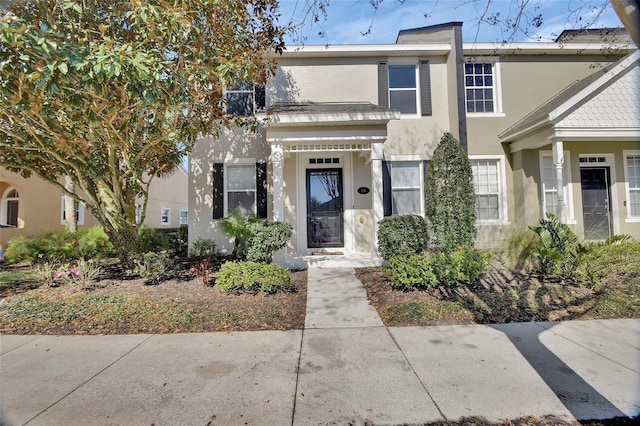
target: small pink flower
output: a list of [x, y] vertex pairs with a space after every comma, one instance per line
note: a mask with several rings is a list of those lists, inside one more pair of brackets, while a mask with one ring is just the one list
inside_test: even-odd
[[70, 270], [70, 271], [73, 275], [78, 276], [80, 275], [80, 273], [75, 267]]
[[62, 273], [61, 271], [54, 271], [54, 276], [57, 278], [61, 277]]

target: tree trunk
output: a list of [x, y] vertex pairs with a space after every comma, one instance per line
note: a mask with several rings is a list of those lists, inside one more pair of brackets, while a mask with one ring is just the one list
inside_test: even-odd
[[[77, 232], [77, 201], [71, 196], [65, 193], [64, 198], [65, 226], [66, 231], [71, 232]], [[65, 189], [71, 193], [75, 193], [75, 185], [70, 176], [65, 176]]]
[[105, 228], [105, 232], [109, 238], [115, 249], [118, 257], [127, 268], [131, 268], [134, 266], [133, 259], [135, 254], [139, 252], [139, 242], [137, 228], [134, 226], [124, 224], [123, 226]]

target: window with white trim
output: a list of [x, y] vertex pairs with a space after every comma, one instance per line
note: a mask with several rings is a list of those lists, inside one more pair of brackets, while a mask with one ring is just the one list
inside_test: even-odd
[[395, 215], [406, 214], [414, 214], [423, 215], [421, 167], [419, 162], [390, 162], [392, 213]]
[[188, 210], [184, 209], [181, 209], [180, 212], [180, 225], [188, 225]]
[[19, 207], [19, 193], [15, 188], [9, 187], [2, 196], [0, 200], [0, 226], [18, 227], [19, 223], [18, 217]]
[[473, 61], [470, 59], [464, 64], [465, 80], [465, 94], [466, 110], [468, 114], [485, 113], [493, 114], [502, 112], [499, 93], [498, 71], [495, 61]]
[[256, 166], [254, 162], [250, 164], [225, 164], [225, 213], [232, 212], [236, 212], [242, 214], [256, 214], [256, 209], [257, 205], [256, 198]]
[[[76, 213], [77, 225], [84, 225], [84, 216], [85, 208], [84, 203], [80, 202], [76, 202]], [[61, 196], [61, 224], [64, 225], [66, 224], [65, 197]]]
[[476, 217], [478, 223], [506, 223], [508, 219], [507, 212], [506, 187], [503, 157], [497, 157], [470, 156], [470, 161], [473, 173], [473, 181], [476, 203]]
[[640, 152], [625, 155], [625, 162], [626, 182], [627, 192], [626, 196], [627, 200], [627, 213], [630, 218], [640, 218]]
[[[552, 151], [540, 151], [540, 177], [542, 209], [542, 214], [544, 217], [548, 213], [557, 215], [558, 198], [556, 169], [553, 160]], [[567, 219], [569, 223], [575, 223], [572, 200], [570, 196], [571, 189], [570, 188], [571, 183], [570, 168], [570, 156], [569, 151], [564, 151], [563, 178], [564, 185], [563, 192], [566, 208]]]
[[226, 109], [226, 113], [238, 116], [252, 116], [257, 110], [265, 105], [264, 88], [257, 86], [252, 83], [242, 83], [234, 87], [228, 88], [225, 90], [225, 94], [227, 102]]
[[403, 114], [418, 114], [418, 96], [417, 73], [417, 66], [412, 64], [408, 65], [404, 65], [388, 64], [388, 74], [389, 82], [388, 86], [389, 94], [389, 107], [398, 110]]
[[165, 207], [161, 208], [161, 215], [160, 222], [162, 226], [166, 226], [171, 225], [171, 209], [169, 208], [163, 208]]

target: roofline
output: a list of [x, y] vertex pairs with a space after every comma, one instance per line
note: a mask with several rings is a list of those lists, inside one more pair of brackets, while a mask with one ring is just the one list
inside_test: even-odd
[[509, 43], [481, 43], [473, 42], [471, 43], [463, 43], [463, 48], [465, 55], [498, 55], [502, 54], [515, 55], [546, 54], [557, 55], [595, 53], [600, 54], [606, 51], [610, 51], [612, 55], [619, 51], [627, 53], [636, 49], [635, 46], [627, 44], [591, 43], [578, 43], [564, 44], [552, 42]]
[[396, 38], [396, 44], [401, 36], [401, 35], [419, 33], [425, 30], [436, 30], [446, 28], [462, 27], [464, 22], [457, 21], [448, 22], [434, 25], [433, 25], [416, 28], [406, 29], [400, 30]]
[[[367, 57], [384, 56], [388, 57], [405, 56], [420, 56], [424, 55], [437, 56], [447, 56], [452, 48], [450, 43], [414, 43], [412, 44], [357, 44], [335, 45], [315, 45], [289, 46], [282, 54], [272, 53], [267, 54], [269, 59], [288, 58], [308, 58], [353, 57]], [[513, 56], [524, 55], [557, 55], [580, 54], [596, 54], [601, 55], [606, 51], [626, 53], [637, 49], [627, 44], [585, 43], [575, 43], [567, 44], [530, 42], [532, 43], [463, 43], [463, 51], [466, 56], [477, 55], [490, 55], [494, 56], [507, 55]]]

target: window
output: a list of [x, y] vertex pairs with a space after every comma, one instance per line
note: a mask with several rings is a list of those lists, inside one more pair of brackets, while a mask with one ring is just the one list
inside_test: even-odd
[[415, 65], [388, 65], [389, 81], [389, 107], [397, 109], [403, 114], [418, 114], [417, 102], [418, 98], [417, 93], [417, 88], [416, 69]]
[[396, 215], [405, 214], [422, 214], [422, 201], [421, 174], [420, 163], [416, 162], [392, 162], [390, 171], [391, 179], [391, 188], [392, 214]]
[[265, 103], [265, 95], [264, 88], [255, 85], [251, 83], [242, 83], [236, 87], [228, 88], [226, 91], [227, 104], [226, 109], [227, 113], [239, 116], [250, 116], [254, 114], [257, 109], [264, 107]]
[[5, 192], [5, 193], [0, 201], [0, 225], [12, 227], [18, 227], [19, 196], [18, 192], [15, 188], [9, 187]]
[[627, 214], [629, 218], [640, 218], [640, 152], [629, 153], [625, 152], [625, 162], [626, 182], [627, 192], [626, 196], [627, 200]]
[[226, 205], [225, 212], [237, 212], [243, 214], [256, 214], [256, 168], [255, 164], [226, 164], [225, 180]]
[[[76, 213], [77, 225], [84, 225], [84, 212], [85, 208], [84, 203], [76, 202]], [[61, 224], [64, 225], [66, 224], [65, 197], [61, 196]]]
[[465, 63], [465, 91], [466, 109], [467, 113], [497, 113], [501, 112], [501, 108], [498, 88], [498, 68], [493, 60], [492, 62], [475, 62]]
[[180, 225], [188, 225], [188, 210], [182, 209], [180, 211]]
[[475, 156], [475, 158], [470, 158], [473, 174], [473, 180], [476, 202], [476, 215], [478, 223], [507, 223], [507, 209], [505, 193], [506, 193], [504, 166], [504, 159], [502, 158]]
[[[557, 193], [557, 185], [555, 165], [553, 161], [552, 151], [540, 151], [540, 169], [542, 212], [543, 217], [548, 213], [557, 215], [558, 198]], [[563, 192], [564, 198], [566, 205], [567, 223], [576, 223], [574, 216], [573, 205], [571, 194], [570, 155], [569, 151], [564, 151], [563, 178], [564, 185]]]
[[169, 208], [163, 208], [165, 207], [161, 208], [161, 219], [160, 221], [162, 226], [167, 226], [171, 224], [171, 209]]

